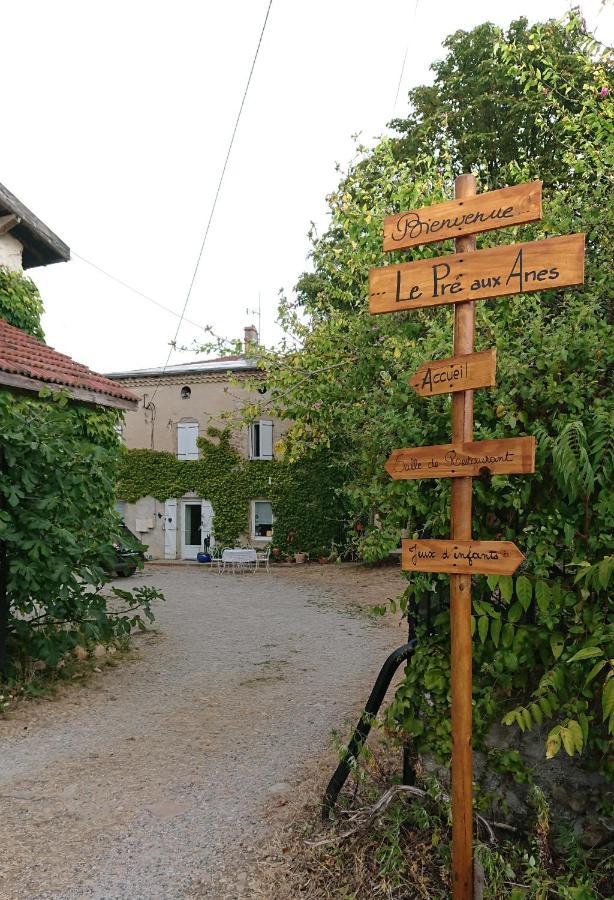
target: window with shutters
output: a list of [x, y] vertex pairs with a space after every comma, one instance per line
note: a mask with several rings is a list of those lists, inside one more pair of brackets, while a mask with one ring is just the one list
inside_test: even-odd
[[197, 460], [199, 456], [197, 441], [199, 433], [199, 427], [197, 422], [179, 422], [177, 425], [177, 458], [180, 460]]
[[269, 420], [257, 420], [249, 425], [249, 458], [253, 460], [273, 460], [273, 422]]
[[251, 502], [251, 530], [253, 539], [269, 539], [272, 537], [273, 525], [273, 520], [272, 505], [270, 501], [262, 500], [256, 500]]

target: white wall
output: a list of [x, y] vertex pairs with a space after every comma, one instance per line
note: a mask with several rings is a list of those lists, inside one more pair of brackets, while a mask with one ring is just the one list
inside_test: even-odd
[[15, 271], [22, 271], [22, 244], [9, 233], [0, 235], [0, 266], [4, 266], [9, 269]]

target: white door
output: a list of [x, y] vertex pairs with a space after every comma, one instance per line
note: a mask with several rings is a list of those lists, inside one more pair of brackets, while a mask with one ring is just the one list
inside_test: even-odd
[[197, 553], [203, 549], [202, 524], [202, 500], [187, 500], [182, 502], [182, 519], [181, 523], [182, 559], [196, 559]]
[[212, 549], [215, 545], [215, 541], [213, 535], [213, 520], [214, 516], [212, 506], [209, 501], [203, 500], [202, 503], [201, 524], [202, 526], [201, 535], [203, 542], [208, 537], [210, 541], [209, 544], [209, 549]]
[[165, 500], [164, 527], [164, 555], [165, 559], [177, 559], [177, 502], [175, 499]]

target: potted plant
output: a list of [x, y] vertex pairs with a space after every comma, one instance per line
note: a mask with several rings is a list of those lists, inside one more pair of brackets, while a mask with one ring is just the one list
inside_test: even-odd
[[271, 553], [274, 559], [279, 560], [281, 556], [281, 549], [278, 547], [273, 547], [271, 551]]
[[298, 564], [303, 564], [306, 562], [307, 554], [303, 551], [297, 550], [294, 555], [295, 562]]

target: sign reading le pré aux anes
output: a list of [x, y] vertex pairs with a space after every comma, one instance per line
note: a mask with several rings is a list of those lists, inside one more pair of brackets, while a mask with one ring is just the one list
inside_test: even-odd
[[497, 247], [372, 269], [369, 274], [369, 301], [371, 314], [387, 313], [444, 304], [495, 298], [501, 296], [558, 288], [582, 283], [584, 279], [584, 234], [573, 234], [543, 240]]

